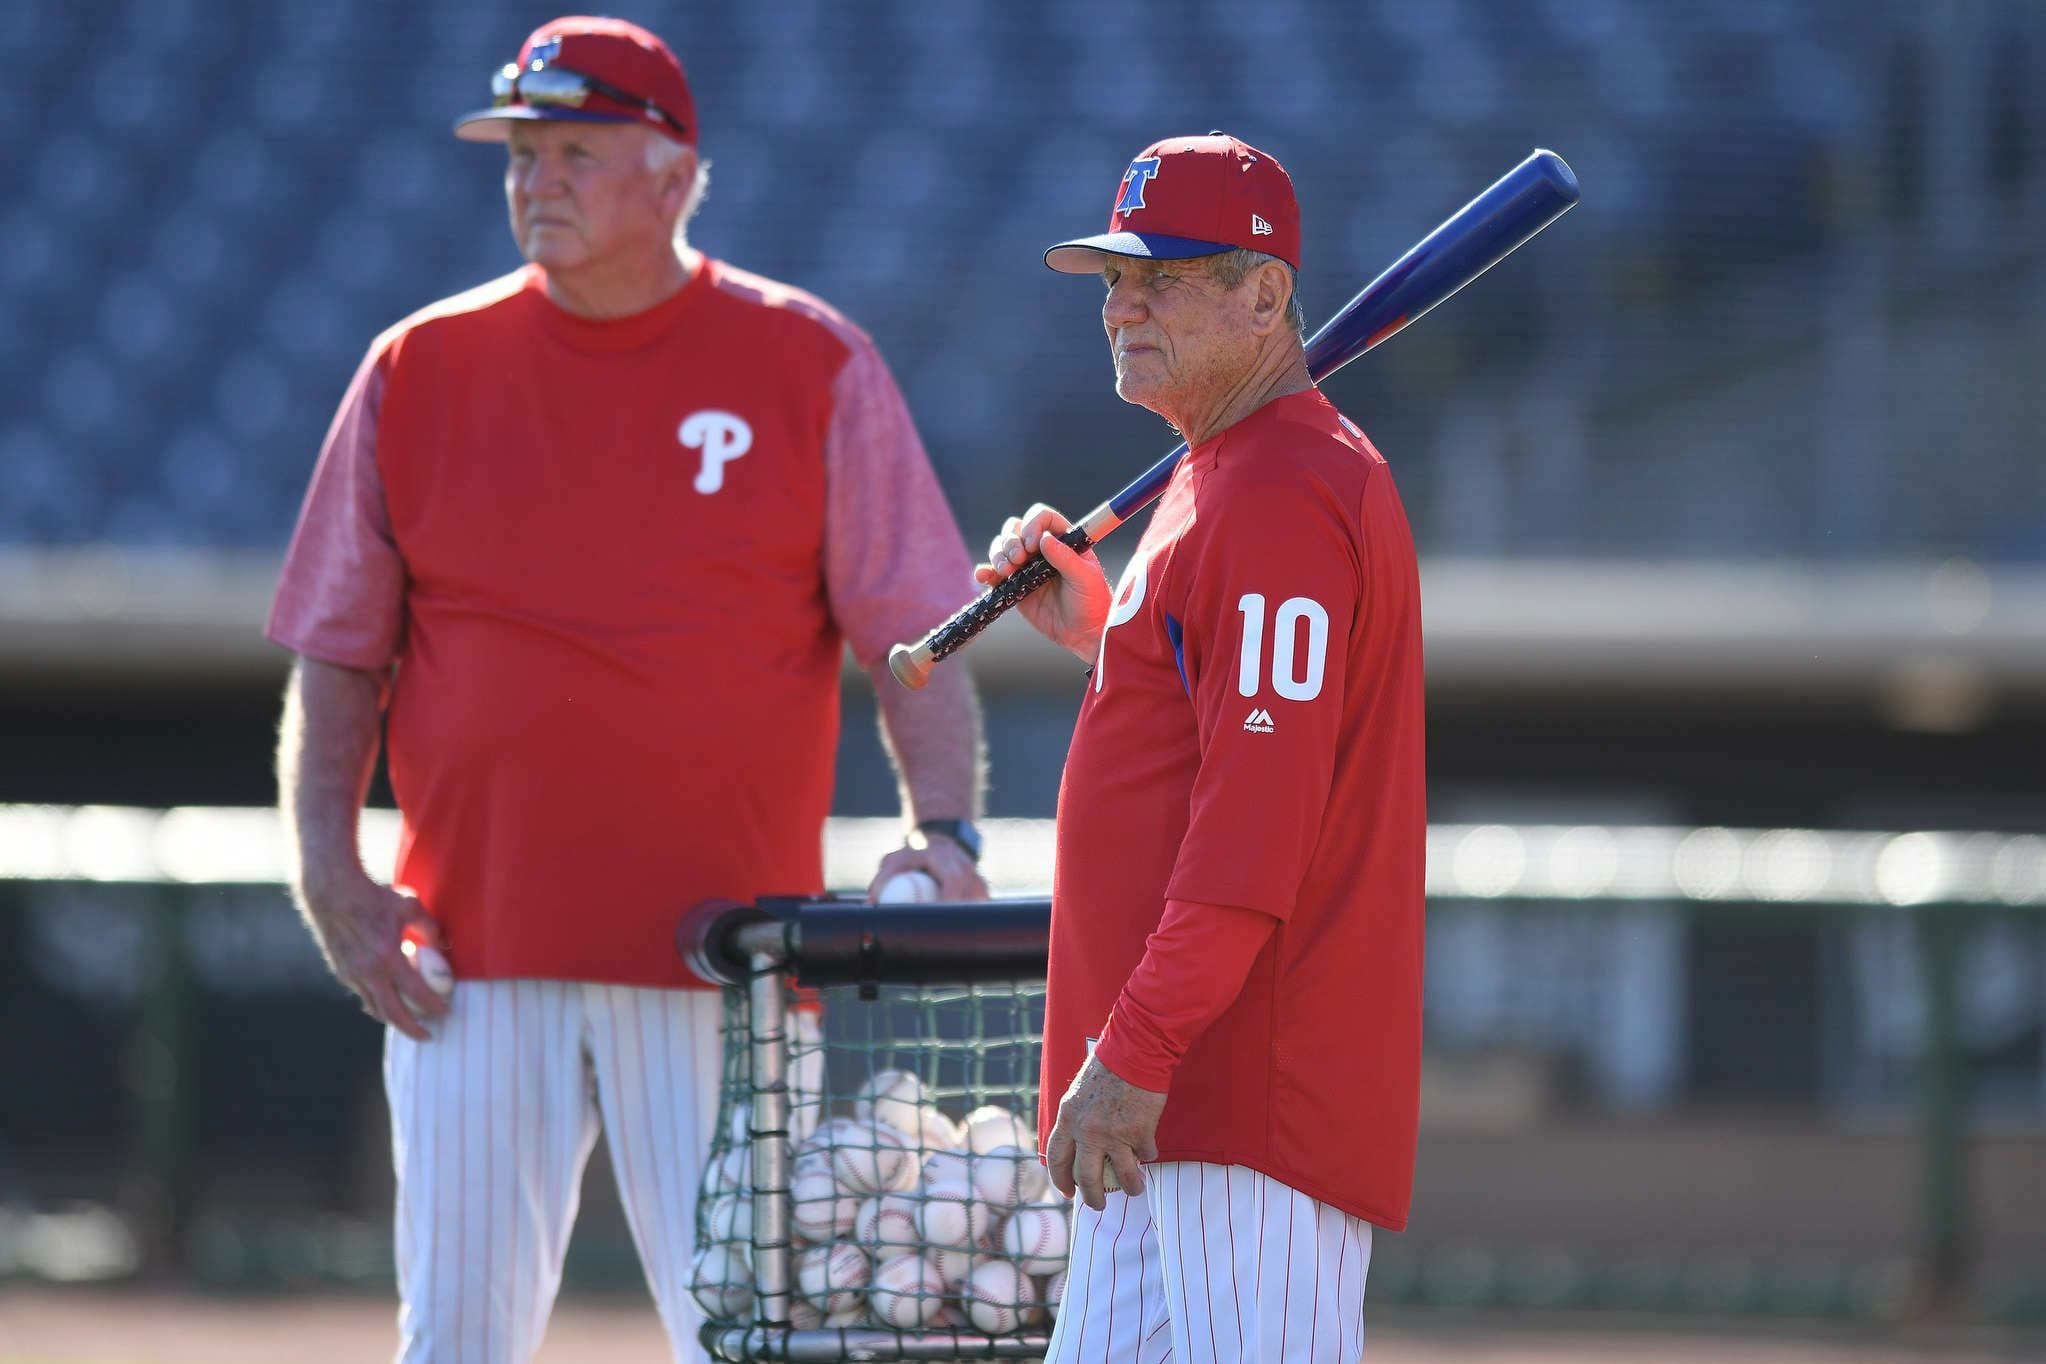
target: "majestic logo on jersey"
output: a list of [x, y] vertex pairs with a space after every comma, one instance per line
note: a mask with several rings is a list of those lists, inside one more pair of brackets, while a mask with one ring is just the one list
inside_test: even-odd
[[1101, 692], [1105, 679], [1105, 659], [1109, 630], [1127, 622], [1136, 616], [1145, 599], [1147, 584], [1147, 557], [1139, 553], [1131, 559], [1122, 577], [1103, 630], [1094, 673], [1094, 691]]
[[1254, 212], [1251, 217], [1251, 230], [1253, 235], [1274, 235], [1274, 229], [1270, 223]]
[[753, 444], [753, 434], [749, 423], [735, 414], [714, 409], [695, 412], [684, 419], [678, 430], [678, 439], [684, 447], [702, 450], [702, 460], [694, 485], [696, 492], [706, 495], [717, 493], [723, 487], [725, 465], [747, 453]]
[[1114, 214], [1124, 214], [1146, 207], [1144, 195], [1147, 182], [1158, 175], [1160, 167], [1160, 159], [1156, 157], [1133, 159], [1122, 182], [1122, 191], [1114, 210]]
[[1273, 719], [1269, 710], [1261, 708], [1253, 708], [1243, 723], [1243, 729], [1248, 732], [1261, 733], [1274, 733]]

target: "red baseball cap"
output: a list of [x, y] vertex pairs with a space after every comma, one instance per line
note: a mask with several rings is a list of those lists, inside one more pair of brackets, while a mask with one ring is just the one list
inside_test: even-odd
[[1182, 259], [1215, 254], [1239, 247], [1267, 253], [1300, 268], [1300, 214], [1290, 175], [1275, 158], [1217, 130], [1200, 137], [1172, 137], [1155, 142], [1132, 160], [1119, 185], [1106, 233], [1059, 243], [1045, 251], [1046, 265], [1059, 272], [1083, 274], [1099, 271], [1102, 254], [1158, 259]]
[[693, 99], [680, 61], [660, 38], [634, 23], [607, 17], [567, 16], [540, 26], [525, 41], [516, 59], [493, 76], [493, 107], [466, 115], [454, 124], [457, 137], [478, 142], [505, 142], [510, 120], [554, 120], [643, 124], [690, 147], [697, 145], [697, 128]]

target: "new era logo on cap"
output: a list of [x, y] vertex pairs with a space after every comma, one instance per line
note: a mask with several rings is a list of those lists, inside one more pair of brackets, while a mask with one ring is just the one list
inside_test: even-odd
[[1178, 260], [1245, 247], [1270, 254], [1298, 268], [1300, 261], [1299, 209], [1290, 177], [1275, 158], [1219, 131], [1194, 138], [1176, 137], [1157, 141], [1130, 162], [1117, 188], [1107, 232], [1058, 244], [1046, 252], [1046, 263], [1066, 273], [1092, 273], [1100, 268], [1102, 254]]

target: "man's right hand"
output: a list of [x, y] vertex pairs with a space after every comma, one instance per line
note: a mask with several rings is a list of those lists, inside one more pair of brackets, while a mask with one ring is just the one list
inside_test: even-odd
[[365, 874], [300, 887], [300, 897], [321, 949], [337, 979], [360, 999], [367, 1013], [419, 1041], [431, 1040], [427, 1024], [446, 1015], [450, 1004], [425, 981], [400, 946], [408, 927], [420, 941], [443, 949], [437, 926], [421, 909], [416, 898], [373, 881]]
[[1020, 518], [1010, 517], [990, 544], [988, 563], [975, 569], [975, 580], [990, 587], [1000, 583], [1040, 553], [1058, 573], [1058, 578], [1022, 600], [1016, 608], [1042, 635], [1090, 662], [1095, 659], [1110, 607], [1112, 591], [1097, 557], [1092, 551], [1079, 554], [1054, 537], [1070, 528], [1071, 523], [1059, 512], [1039, 502]]

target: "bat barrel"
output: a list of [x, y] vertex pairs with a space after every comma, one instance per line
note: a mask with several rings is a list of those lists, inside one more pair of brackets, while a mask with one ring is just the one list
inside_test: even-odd
[[1309, 373], [1318, 382], [1404, 328], [1491, 268], [1570, 209], [1579, 199], [1578, 179], [1564, 160], [1552, 151], [1539, 148], [1429, 234], [1368, 285], [1308, 342], [1306, 356]]

